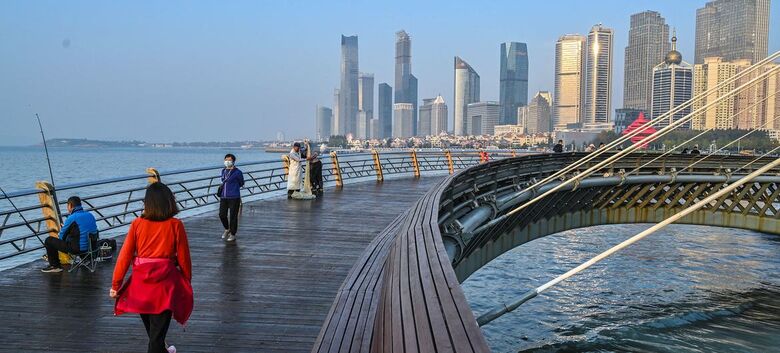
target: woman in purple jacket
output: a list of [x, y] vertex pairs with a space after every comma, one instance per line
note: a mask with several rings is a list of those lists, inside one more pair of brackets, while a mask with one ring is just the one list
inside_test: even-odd
[[[219, 216], [225, 230], [222, 235], [222, 239], [226, 239], [229, 242], [235, 242], [238, 224], [238, 215], [240, 211], [241, 203], [241, 197], [240, 190], [244, 185], [244, 180], [243, 173], [235, 165], [236, 157], [232, 154], [227, 154], [224, 159], [225, 168], [221, 172], [221, 179], [222, 183], [219, 190], [220, 203]], [[228, 218], [228, 212], [230, 213]]]

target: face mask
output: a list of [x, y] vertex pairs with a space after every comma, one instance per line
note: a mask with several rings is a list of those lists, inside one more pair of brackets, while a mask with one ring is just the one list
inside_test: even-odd
[[226, 168], [231, 168], [233, 166], [233, 162], [229, 160], [225, 160], [227, 161], [224, 161], [224, 164]]

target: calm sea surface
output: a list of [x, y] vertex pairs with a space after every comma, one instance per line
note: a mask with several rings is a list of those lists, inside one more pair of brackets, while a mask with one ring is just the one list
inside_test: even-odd
[[[747, 231], [693, 226], [673, 226], [651, 236], [525, 304], [515, 311], [482, 328], [494, 352], [617, 351], [704, 352], [780, 352], [780, 237]], [[565, 232], [531, 242], [506, 253], [471, 276], [463, 285], [475, 314], [483, 313], [493, 306], [512, 299], [644, 229], [647, 224], [597, 227]], [[141, 174], [150, 166], [162, 172], [204, 166], [219, 166], [225, 153], [236, 153], [240, 161], [279, 160], [279, 154], [252, 150], [169, 148], [105, 148], [92, 150], [79, 148], [58, 148], [50, 150], [56, 183], [62, 184]], [[49, 180], [43, 148], [34, 147], [0, 147], [0, 185], [8, 191], [33, 188], [36, 180]]]

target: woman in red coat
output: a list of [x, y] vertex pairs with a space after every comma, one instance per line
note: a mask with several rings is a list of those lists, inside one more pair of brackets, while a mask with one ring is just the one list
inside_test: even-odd
[[[174, 347], [166, 348], [165, 339], [172, 317], [183, 326], [193, 310], [193, 294], [191, 284], [191, 262], [188, 242], [183, 223], [174, 216], [179, 212], [173, 193], [166, 185], [158, 182], [147, 186], [144, 202], [144, 211], [140, 218], [134, 219], [129, 229], [115, 266], [110, 297], [116, 298], [115, 315], [126, 313], [139, 313], [149, 336], [148, 353], [176, 352]], [[133, 270], [129, 279], [123, 283], [124, 278], [132, 262]]]

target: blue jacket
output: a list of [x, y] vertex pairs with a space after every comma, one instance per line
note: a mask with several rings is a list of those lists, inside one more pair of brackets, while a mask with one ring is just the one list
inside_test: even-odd
[[64, 241], [69, 242], [74, 241], [67, 238], [78, 235], [79, 239], [79, 246], [81, 251], [87, 251], [89, 242], [89, 233], [97, 232], [98, 230], [95, 218], [91, 213], [84, 211], [82, 207], [80, 206], [74, 208], [72, 212], [65, 221], [59, 233], [59, 238]]
[[240, 189], [244, 186], [244, 179], [243, 174], [240, 169], [234, 167], [234, 168], [229, 170], [225, 168], [221, 171], [221, 178], [223, 185], [223, 189], [220, 195], [221, 199], [235, 199], [241, 197], [240, 193]]

